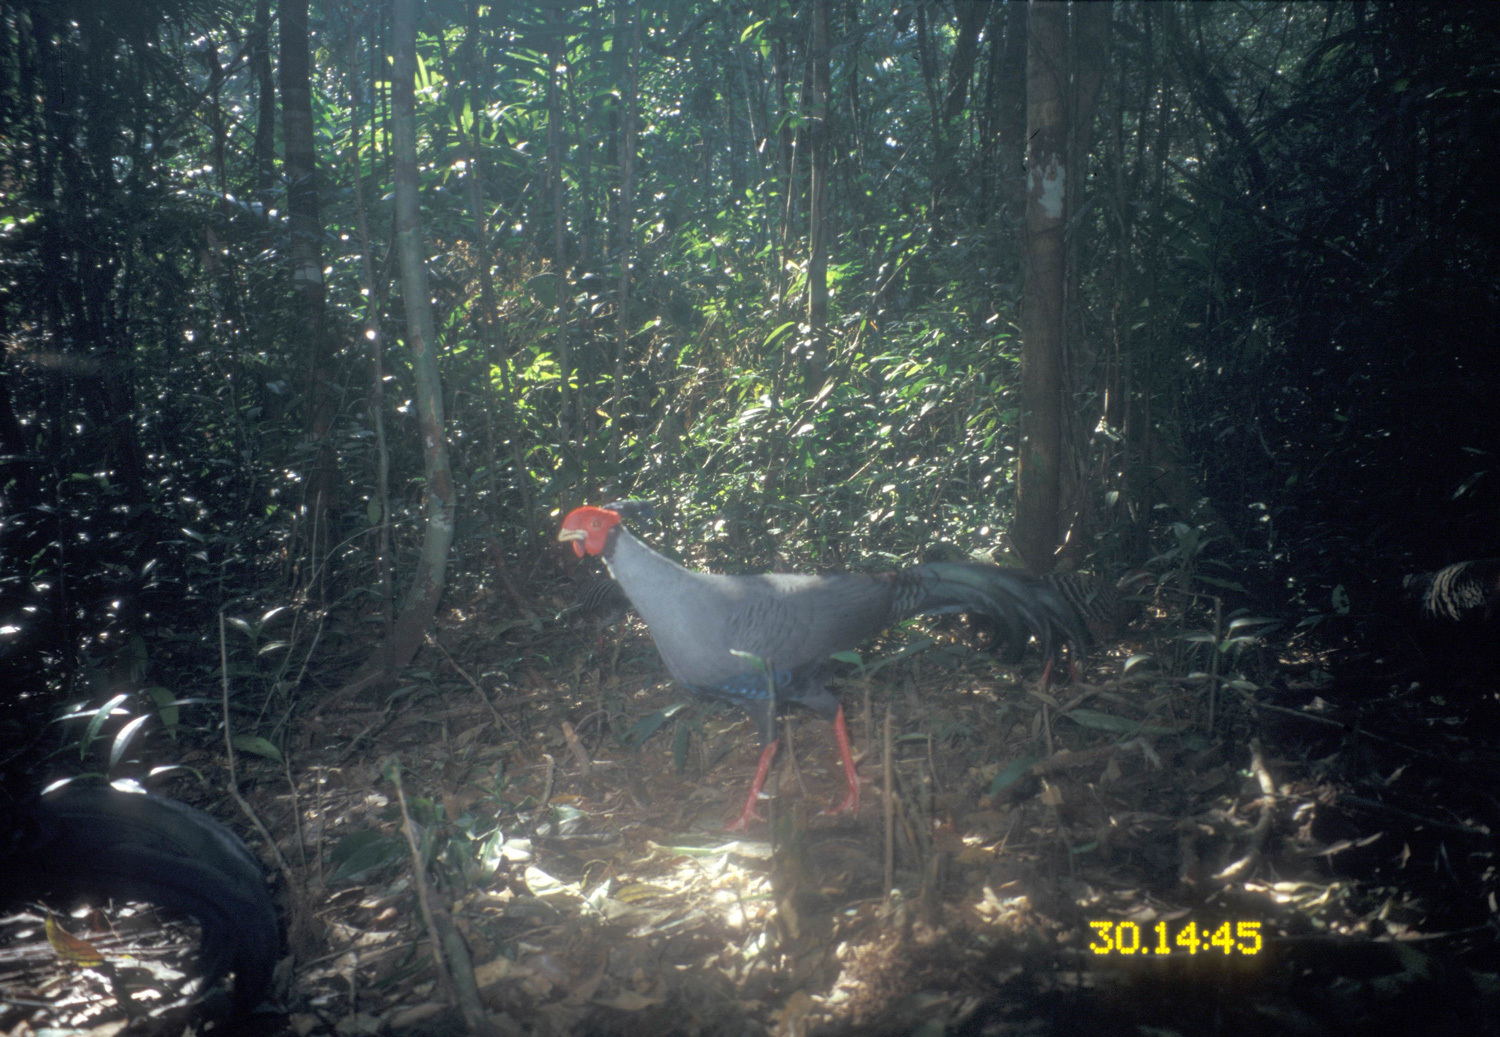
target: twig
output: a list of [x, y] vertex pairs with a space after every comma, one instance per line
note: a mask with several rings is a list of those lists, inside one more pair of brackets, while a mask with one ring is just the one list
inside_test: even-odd
[[586, 749], [578, 738], [571, 724], [563, 720], [561, 727], [566, 742], [575, 759], [579, 764], [585, 777], [592, 776], [593, 766]]
[[549, 801], [553, 790], [556, 771], [556, 760], [552, 755], [543, 753], [543, 757], [547, 766], [544, 779], [544, 786], [539, 802], [539, 806], [545, 806]]
[[221, 706], [229, 774], [226, 786], [226, 791], [260, 834], [267, 848], [275, 860], [279, 870], [286, 880], [290, 889], [293, 885], [290, 866], [282, 854], [276, 841], [267, 829], [254, 809], [240, 793], [237, 780], [237, 759], [233, 743], [232, 723], [230, 719], [226, 627], [222, 610], [219, 614], [219, 633], [221, 660]]
[[1222, 624], [1222, 598], [1214, 595], [1214, 637], [1211, 650], [1208, 729], [1211, 735], [1215, 728], [1220, 650], [1223, 635]]
[[1262, 794], [1255, 802], [1260, 814], [1252, 831], [1248, 850], [1240, 859], [1232, 863], [1213, 877], [1218, 880], [1233, 880], [1253, 873], [1263, 856], [1264, 847], [1269, 834], [1274, 810], [1279, 794], [1274, 777], [1269, 773], [1258, 738], [1250, 741], [1251, 754], [1250, 769], [1256, 778]]
[[443, 941], [434, 918], [430, 891], [426, 877], [422, 851], [415, 827], [411, 819], [402, 781], [399, 759], [393, 757], [388, 759], [382, 769], [395, 786], [402, 820], [402, 831], [411, 853], [413, 884], [427, 931], [439, 984], [452, 996], [454, 992], [452, 979], [447, 967]]
[[395, 787], [401, 812], [403, 833], [411, 853], [413, 884], [429, 938], [439, 985], [457, 1005], [465, 1021], [468, 1033], [484, 1037], [496, 1037], [501, 1031], [485, 1011], [479, 995], [471, 958], [448, 913], [434, 904], [416, 827], [411, 818], [402, 780], [399, 758], [390, 757], [383, 768]]
[[892, 714], [889, 705], [883, 726], [882, 744], [883, 750], [882, 774], [884, 794], [884, 875], [887, 900], [894, 891], [894, 800]]
[[452, 656], [446, 649], [431, 633], [427, 633], [425, 637], [427, 643], [436, 649], [461, 677], [465, 680], [488, 709], [497, 724], [504, 727], [512, 736], [518, 733], [502, 717], [499, 711], [480, 686]]

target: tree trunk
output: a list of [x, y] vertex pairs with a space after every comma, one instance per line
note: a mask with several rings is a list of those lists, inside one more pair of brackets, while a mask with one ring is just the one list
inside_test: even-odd
[[808, 129], [811, 170], [809, 213], [808, 305], [809, 351], [806, 360], [806, 389], [811, 394], [820, 387], [827, 375], [828, 345], [827, 319], [828, 315], [827, 265], [828, 259], [828, 211], [830, 83], [828, 24], [828, 0], [813, 0], [812, 49], [811, 58], [812, 104]]
[[437, 336], [432, 312], [420, 223], [414, 94], [416, 18], [419, 0], [395, 0], [393, 13], [394, 73], [392, 82], [396, 224], [404, 305], [407, 317], [406, 344], [411, 362], [424, 465], [427, 520], [421, 556], [382, 661], [396, 670], [410, 663], [434, 617], [444, 586], [446, 566], [454, 532], [456, 492], [447, 449], [442, 387], [436, 359]]
[[338, 392], [333, 372], [333, 352], [327, 334], [315, 144], [311, 100], [308, 19], [308, 0], [280, 0], [280, 75], [290, 249], [293, 271], [295, 327], [302, 333], [308, 361], [304, 403], [306, 428], [316, 452], [307, 488], [309, 529], [327, 536], [325, 516], [336, 512], [337, 458], [330, 437], [338, 406]]
[[[368, 409], [374, 436], [375, 467], [374, 476], [374, 501], [380, 512], [375, 529], [375, 562], [377, 571], [382, 637], [389, 643], [393, 630], [395, 613], [391, 551], [390, 454], [384, 422], [384, 358], [380, 316], [387, 300], [388, 274], [377, 276], [364, 196], [361, 154], [361, 122], [357, 98], [361, 95], [357, 39], [351, 34], [348, 44], [346, 75], [350, 84], [350, 139], [349, 162], [365, 299], [364, 341], [368, 343], [371, 367]], [[371, 112], [371, 135], [375, 132], [373, 106]]]
[[1017, 511], [1011, 541], [1023, 563], [1036, 572], [1050, 571], [1058, 538], [1058, 512], [1061, 496], [1060, 471], [1064, 331], [1066, 198], [1070, 170], [1067, 163], [1069, 135], [1065, 112], [1068, 5], [1060, 0], [1033, 0], [1030, 15], [1027, 90], [1028, 139], [1027, 160], [1028, 190], [1024, 260], [1021, 437], [1019, 454]]
[[549, 20], [553, 41], [549, 62], [548, 93], [548, 163], [553, 211], [555, 296], [557, 327], [557, 354], [560, 371], [560, 411], [558, 416], [561, 442], [566, 446], [572, 438], [570, 379], [571, 360], [568, 327], [568, 292], [566, 284], [566, 222], [564, 212], [564, 188], [562, 170], [562, 106], [558, 67], [562, 60], [562, 44], [563, 30], [561, 12], [553, 7]]
[[614, 360], [609, 457], [611, 475], [616, 477], [621, 435], [621, 400], [624, 393], [624, 361], [630, 334], [630, 266], [632, 255], [637, 109], [635, 63], [640, 31], [640, 13], [620, 3], [617, 7], [618, 19], [631, 18], [629, 42], [623, 53], [622, 112], [622, 142], [620, 156], [621, 183], [618, 232], [620, 275], [618, 288], [616, 342]]
[[940, 234], [955, 180], [963, 174], [955, 165], [954, 158], [957, 150], [951, 126], [966, 106], [978, 47], [979, 32], [988, 16], [988, 5], [971, 3], [958, 5], [959, 29], [949, 66], [946, 96], [938, 112], [934, 132], [931, 227]]
[[253, 148], [253, 163], [255, 171], [254, 193], [264, 202], [271, 197], [275, 183], [274, 151], [275, 93], [270, 51], [269, 28], [269, 0], [256, 0], [253, 26], [249, 36], [250, 67], [257, 93], [257, 117]]
[[1025, 193], [1024, 161], [1026, 150], [1026, 57], [1029, 46], [1029, 6], [1025, 3], [1007, 3], [1005, 7], [1005, 38], [1000, 68], [996, 71], [998, 100], [996, 108], [997, 164], [995, 176], [999, 186], [998, 204], [1003, 216], [998, 225], [1008, 230], [1024, 211]]

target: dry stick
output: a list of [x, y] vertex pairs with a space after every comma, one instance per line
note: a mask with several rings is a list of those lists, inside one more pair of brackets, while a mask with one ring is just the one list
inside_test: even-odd
[[401, 766], [398, 758], [390, 757], [382, 768], [395, 786], [402, 819], [402, 831], [411, 853], [413, 882], [419, 906], [427, 929], [439, 984], [451, 994], [455, 993], [452, 978], [448, 970], [441, 937], [434, 919], [430, 892], [426, 877], [422, 853], [415, 829], [410, 816], [401, 776]]
[[[1414, 756], [1447, 764], [1452, 763], [1451, 758], [1431, 751], [1415, 747], [1391, 738], [1371, 732], [1357, 725], [1255, 700], [1247, 691], [1241, 693], [1252, 709], [1274, 711], [1309, 722], [1338, 728], [1349, 734], [1393, 747]], [[1500, 800], [1482, 787], [1476, 787], [1475, 791], [1499, 809]], [[1340, 795], [1341, 800], [1357, 800], [1356, 796]], [[1390, 810], [1396, 809], [1381, 805], [1381, 809]], [[1444, 823], [1428, 819], [1433, 824]], [[1461, 769], [1468, 774], [1468, 768]]]
[[494, 1037], [501, 1031], [486, 1012], [481, 1000], [471, 958], [447, 911], [433, 904], [417, 833], [411, 819], [402, 781], [399, 759], [391, 756], [385, 769], [395, 786], [402, 815], [402, 829], [412, 856], [412, 874], [420, 908], [429, 934], [439, 983], [457, 1005], [469, 1032], [483, 1037]]
[[1444, 820], [1396, 807], [1380, 801], [1341, 792], [1338, 798], [1339, 805], [1350, 804], [1362, 807], [1373, 812], [1380, 812], [1414, 821], [1430, 827], [1446, 830], [1472, 837], [1488, 838], [1491, 834], [1488, 829], [1475, 825], [1467, 825]]
[[593, 766], [587, 751], [578, 738], [574, 729], [570, 722], [562, 721], [561, 728], [567, 745], [580, 767], [585, 778], [591, 777], [593, 771]]
[[[785, 752], [782, 756], [780, 765], [784, 774], [785, 769], [790, 768], [792, 775], [796, 782], [800, 795], [805, 799], [807, 795], [807, 791], [796, 753], [793, 730], [796, 724], [789, 716], [784, 720], [780, 729], [780, 734], [785, 740]], [[777, 795], [781, 795], [781, 781], [778, 777], [775, 790]]]
[[[453, 981], [460, 1012], [464, 1019], [469, 1033], [481, 1037], [499, 1037], [503, 1034], [518, 1034], [522, 1031], [505, 1015], [498, 1020], [492, 1018], [484, 1007], [474, 970], [473, 962], [465, 942], [446, 910], [437, 909], [433, 917], [446, 948], [451, 967], [450, 974]], [[504, 1027], [496, 1024], [501, 1021], [507, 1023]]]
[[543, 791], [539, 801], [539, 807], [545, 807], [549, 801], [553, 790], [556, 773], [556, 760], [551, 754], [543, 753], [543, 758], [546, 762]]
[[535, 617], [525, 597], [521, 595], [508, 575], [503, 554], [495, 552], [490, 555], [490, 559], [494, 564], [494, 572], [502, 587], [523, 618], [528, 622], [534, 621]]
[[[325, 767], [320, 764], [314, 766], [313, 773], [315, 782], [314, 795], [316, 814], [320, 827], [320, 843], [326, 841], [327, 826], [326, 782], [327, 772]], [[317, 888], [323, 888], [326, 883], [324, 853], [318, 852], [313, 859], [317, 876]]]
[[389, 723], [395, 710], [397, 699], [393, 698], [387, 700], [379, 715], [349, 741], [343, 753], [338, 760], [336, 765], [342, 768], [362, 747], [363, 741], [373, 733], [377, 728]]
[[1261, 745], [1258, 739], [1252, 739], [1250, 743], [1251, 754], [1250, 769], [1256, 778], [1262, 794], [1256, 804], [1260, 812], [1256, 823], [1251, 833], [1250, 845], [1246, 853], [1213, 877], [1219, 880], [1231, 880], [1252, 873], [1262, 858], [1266, 841], [1269, 834], [1274, 809], [1279, 793], [1274, 779], [1265, 762]]
[[503, 727], [513, 736], [518, 736], [518, 732], [505, 721], [498, 710], [479, 685], [450, 654], [430, 632], [425, 635], [426, 642], [437, 650], [444, 658], [469, 685], [489, 710], [497, 724]]
[[1214, 596], [1214, 638], [1211, 650], [1208, 729], [1211, 737], [1215, 727], [1218, 682], [1220, 647], [1222, 636], [1222, 598]]
[[887, 901], [894, 891], [894, 815], [892, 714], [889, 705], [883, 727], [882, 743], [883, 755], [882, 765], [884, 822], [884, 875]]
[[283, 762], [285, 778], [289, 792], [300, 866], [304, 873], [309, 869], [309, 859], [305, 836], [305, 831], [302, 821], [297, 789], [291, 769], [289, 756], [283, 756]]
[[[293, 624], [291, 633], [285, 638], [289, 646], [272, 686], [292, 688], [301, 687], [305, 681], [312, 659], [316, 657], [322, 633], [328, 617], [328, 611], [325, 607], [312, 610], [317, 619], [312, 640], [302, 658], [296, 676], [287, 683], [286, 676], [292, 665], [295, 646], [299, 641], [298, 626], [302, 621], [308, 595], [304, 595], [300, 605], [293, 605]], [[257, 722], [264, 718], [271, 701], [269, 697], [262, 706]], [[355, 534], [332, 550], [336, 552], [362, 534]], [[318, 577], [316, 564], [309, 578], [309, 588]]]
[[252, 807], [239, 792], [237, 781], [237, 760], [234, 747], [229, 705], [229, 693], [227, 673], [227, 645], [224, 616], [221, 610], [219, 614], [219, 633], [221, 660], [221, 701], [229, 775], [226, 790], [260, 834], [290, 888], [294, 888], [290, 868], [277, 844]]
[[1247, 692], [1242, 692], [1243, 697], [1252, 709], [1273, 711], [1312, 723], [1338, 728], [1347, 733], [1394, 747], [1411, 754], [1434, 760], [1447, 760], [1449, 757], [1413, 746], [1369, 731], [1355, 724], [1261, 701], [1257, 700]]
[[871, 694], [871, 687], [868, 679], [861, 670], [862, 698], [862, 713], [864, 737], [867, 752], [874, 739], [875, 730], [872, 711]]

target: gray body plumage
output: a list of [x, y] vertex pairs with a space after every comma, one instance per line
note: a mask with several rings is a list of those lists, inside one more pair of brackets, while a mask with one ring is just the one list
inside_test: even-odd
[[1023, 572], [977, 563], [938, 563], [878, 574], [807, 575], [781, 574], [734, 576], [690, 571], [650, 549], [622, 525], [612, 529], [604, 560], [647, 626], [672, 676], [696, 694], [733, 701], [751, 713], [764, 741], [774, 736], [773, 712], [763, 673], [733, 651], [756, 655], [775, 673], [775, 703], [795, 702], [832, 718], [839, 702], [824, 686], [828, 656], [856, 647], [897, 621], [923, 614], [978, 612], [990, 616], [1013, 644], [1034, 633], [1050, 658], [1065, 640], [1077, 659], [1083, 655], [1088, 636], [1074, 609], [1050, 588]]

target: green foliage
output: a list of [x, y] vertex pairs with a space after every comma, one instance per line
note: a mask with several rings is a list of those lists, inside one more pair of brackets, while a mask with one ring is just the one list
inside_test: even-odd
[[[869, 4], [833, 4], [828, 372], [809, 368], [807, 8], [776, 4], [429, 4], [418, 38], [418, 175], [463, 550], [523, 551], [565, 505], [636, 494], [661, 504], [666, 537], [714, 567], [844, 566], [911, 556], [937, 540], [991, 549], [1014, 506], [1025, 133], [1010, 5], [991, 5], [968, 78], [952, 82], [957, 10], [930, 6], [924, 47], [910, 18]], [[232, 646], [231, 673], [245, 697], [267, 702], [300, 679], [294, 648], [339, 649], [380, 616], [377, 523], [389, 518], [396, 586], [421, 545], [424, 473], [392, 246], [389, 50], [377, 10], [313, 2], [310, 40], [327, 351], [315, 350], [300, 307], [276, 125], [263, 125], [252, 9], [207, 3], [79, 4], [64, 22], [44, 0], [3, 0], [0, 15], [0, 326], [6, 337], [0, 391], [2, 653], [19, 681], [72, 703], [68, 675], [145, 655], [168, 688], [218, 672], [206, 616], [290, 607], [289, 632]], [[1317, 610], [1335, 585], [1359, 601], [1354, 561], [1431, 545], [1384, 533], [1416, 510], [1443, 513], [1448, 544], [1480, 540], [1495, 500], [1494, 351], [1496, 249], [1481, 220], [1494, 174], [1474, 157], [1497, 132], [1496, 38], [1481, 8], [1408, 5], [1122, 5], [1068, 231], [1073, 272], [1065, 440], [1076, 545], [1124, 564], [1161, 551], [1200, 588], [1224, 578]], [[200, 722], [135, 685], [80, 742], [114, 739], [127, 758], [156, 713], [173, 738]], [[635, 189], [627, 232], [620, 213], [628, 62], [636, 89]], [[319, 514], [306, 496], [326, 453], [336, 458], [330, 510]], [[338, 401], [324, 441], [309, 436], [319, 383]], [[376, 438], [373, 340], [382, 344], [381, 439]], [[455, 579], [480, 585], [485, 567], [462, 554]], [[1393, 517], [1363, 522], [1349, 501], [1375, 502]], [[643, 19], [637, 48], [620, 17]]]

